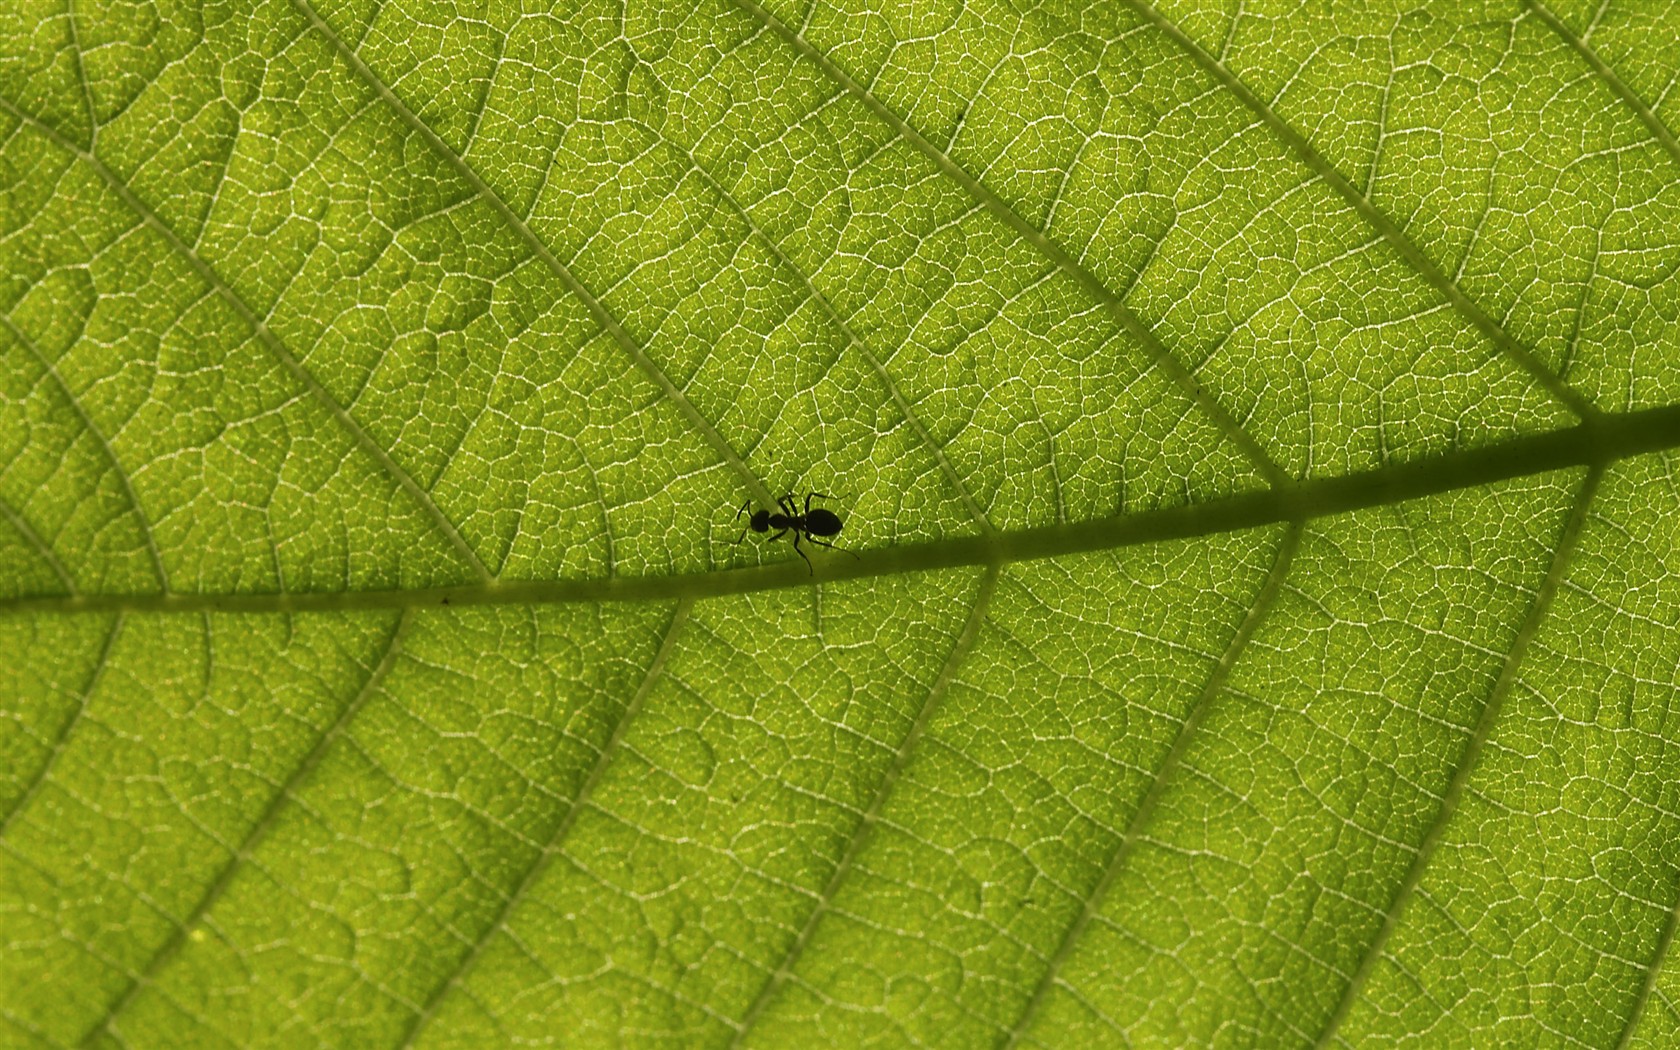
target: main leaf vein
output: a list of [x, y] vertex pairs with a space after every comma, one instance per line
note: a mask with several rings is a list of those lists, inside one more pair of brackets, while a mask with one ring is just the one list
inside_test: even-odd
[[[1571, 467], [1610, 463], [1639, 454], [1680, 447], [1680, 405], [1600, 416], [1598, 421], [1352, 474], [1292, 482], [1283, 488], [1241, 493], [1206, 502], [1141, 511], [1108, 518], [1017, 530], [990, 536], [956, 536], [928, 543], [871, 549], [850, 560], [836, 559], [824, 566], [822, 578], [828, 581], [1044, 558], [1236, 531], [1281, 522], [1329, 516]], [[218, 611], [283, 612], [537, 602], [672, 600], [810, 586], [811, 579], [800, 562], [790, 561], [765, 566], [688, 575], [539, 580], [401, 590], [267, 594], [232, 593], [148, 595], [117, 594], [0, 598], [0, 612]]]

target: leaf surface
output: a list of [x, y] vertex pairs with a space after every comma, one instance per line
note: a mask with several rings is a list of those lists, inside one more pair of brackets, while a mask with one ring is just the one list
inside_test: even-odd
[[[1648, 4], [1211, 11], [1211, 5], [944, 3], [477, 4], [288, 2], [74, 6], [27, 0], [0, 14], [0, 1042], [20, 1046], [1670, 1045], [1680, 1025], [1672, 942], [1680, 891], [1677, 689], [1680, 216], [1673, 12]], [[815, 490], [845, 519], [838, 553], [743, 531], [734, 511]]]

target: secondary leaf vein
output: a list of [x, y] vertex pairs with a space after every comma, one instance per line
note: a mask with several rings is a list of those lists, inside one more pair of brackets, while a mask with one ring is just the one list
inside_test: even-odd
[[1632, 1045], [1634, 1035], [1647, 1008], [1654, 998], [1662, 1002], [1676, 1020], [1680, 1021], [1673, 1003], [1656, 986], [1675, 937], [1676, 927], [1680, 922], [1680, 886], [1677, 886], [1675, 903], [1668, 911], [1651, 958], [1644, 968], [1645, 973], [1638, 993], [1630, 1007], [1624, 1027], [1616, 1046], [1618, 1050], [1623, 1050]]
[[901, 391], [883, 363], [815, 285], [811, 278], [753, 218], [728, 190], [687, 151], [673, 142], [662, 138], [719, 197], [739, 216], [749, 229], [784, 267], [799, 280], [814, 303], [835, 324], [847, 341], [863, 358], [880, 379], [893, 403], [934, 458], [938, 467], [982, 531], [993, 532], [994, 528], [972, 493]]
[[764, 1011], [790, 977], [824, 916], [832, 909], [839, 892], [869, 840], [888, 799], [933, 718], [963, 662], [973, 646], [996, 586], [1000, 567], [995, 563], [988, 565], [965, 624], [955, 640], [922, 705], [887, 766], [867, 809], [859, 816], [832, 873], [808, 913], [806, 919], [778, 964], [769, 971], [742, 1019], [730, 1046], [739, 1048]]
[[1160, 765], [1122, 833], [1100, 877], [1048, 959], [1039, 980], [1015, 1021], [995, 1044], [1002, 1050], [1012, 1050], [1025, 1036], [1052, 987], [1058, 982], [1060, 972], [1087, 928], [1100, 911], [1106, 895], [1143, 837], [1143, 832], [1171, 782], [1198, 729], [1252, 637], [1272, 611], [1298, 551], [1304, 526], [1300, 520], [1288, 525], [1266, 577], [1247, 612], [1192, 703]]
[[36, 361], [64, 398], [84, 430], [91, 435], [111, 466], [120, 487], [136, 518], [147, 553], [161, 590], [168, 593], [170, 587], [152, 526], [135, 493], [129, 474], [119, 462], [109, 441], [67, 385], [53, 363], [49, 362], [32, 341], [8, 316], [0, 315], [0, 323]]
[[687, 622], [692, 602], [684, 598], [676, 605], [655, 655], [649, 664], [637, 689], [620, 713], [588, 773], [546, 842], [522, 875], [512, 892], [505, 897], [496, 913], [480, 932], [452, 972], [436, 984], [395, 1046], [400, 1050], [413, 1046], [437, 1013], [438, 1008], [450, 991], [457, 989], [482, 957], [494, 934], [502, 929], [519, 904], [541, 880], [603, 776], [675, 648]]
[[117, 1037], [116, 1022], [142, 989], [151, 986], [164, 968], [187, 944], [189, 935], [227, 890], [241, 864], [249, 859], [275, 825], [279, 813], [318, 766], [328, 750], [376, 692], [402, 650], [402, 640], [411, 618], [407, 610], [397, 617], [380, 658], [355, 695], [277, 789], [238, 845], [232, 849], [188, 914], [177, 923], [167, 939], [137, 972], [131, 972], [123, 989], [80, 1041], [85, 1046], [97, 1045], [102, 1031]]
[[802, 36], [801, 32], [783, 23], [754, 0], [731, 0], [735, 5], [763, 23], [850, 94], [992, 214], [1061, 270], [1097, 301], [1142, 345], [1150, 362], [1184, 392], [1274, 487], [1288, 480], [1284, 471], [1222, 404], [1217, 401], [1163, 343], [1158, 335], [1108, 286], [1045, 233], [1030, 223], [1002, 198], [909, 125], [906, 121]]
[[415, 113], [361, 58], [314, 9], [308, 0], [291, 0], [294, 7], [310, 22], [354, 73], [468, 185], [560, 280], [597, 323], [672, 403], [763, 506], [775, 506], [775, 500], [770, 491], [716, 427], [704, 417], [618, 319], [511, 207], [490, 184]]
[[1230, 68], [1207, 53], [1180, 28], [1143, 0], [1128, 0], [1133, 7], [1253, 113], [1307, 168], [1335, 191], [1396, 250], [1414, 271], [1449, 301], [1457, 312], [1582, 421], [1598, 417], [1599, 409], [1551, 371], [1539, 358], [1475, 303], [1452, 278], [1443, 272], [1400, 228], [1387, 214], [1379, 209], [1268, 104], [1257, 96]]
[[1451, 774], [1440, 803], [1390, 901], [1376, 935], [1371, 940], [1316, 1041], [1317, 1048], [1329, 1046], [1357, 1000], [1444, 837], [1444, 833], [1463, 798], [1481, 754], [1489, 742], [1507, 698], [1515, 684], [1520, 665], [1549, 610], [1566, 571], [1605, 468], [1596, 463], [1586, 472], [1563, 528], [1545, 576], [1519, 628], [1475, 726]]
[[1569, 30], [1542, 0], [1523, 0], [1527, 7], [1585, 61], [1593, 71], [1635, 114], [1673, 159], [1680, 162], [1680, 144], [1665, 123], [1599, 55], [1586, 41]]
[[66, 568], [50, 547], [16, 508], [6, 501], [0, 498], [0, 514], [36, 553], [61, 582], [67, 595], [78, 595], [78, 589]]
[[369, 434], [305, 367], [237, 291], [94, 154], [89, 152], [5, 98], [0, 98], [0, 108], [87, 164], [146, 226], [162, 238], [198, 275], [200, 279], [237, 313], [257, 339], [357, 443], [418, 505], [480, 579], [489, 580], [491, 575], [456, 527], [414, 478]]
[[124, 614], [118, 612], [106, 634], [94, 665], [80, 692], [80, 698], [74, 711], [64, 720], [39, 768], [6, 814], [0, 818], [0, 839], [4, 838], [17, 818], [37, 795], [60, 757], [74, 730], [80, 723], [108, 665], [112, 651], [124, 625]]

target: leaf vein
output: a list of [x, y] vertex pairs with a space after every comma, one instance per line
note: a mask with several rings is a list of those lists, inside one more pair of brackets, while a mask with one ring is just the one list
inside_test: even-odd
[[231, 851], [206, 888], [185, 917], [178, 921], [167, 939], [137, 972], [130, 973], [123, 989], [80, 1041], [85, 1046], [95, 1045], [101, 1032], [108, 1031], [117, 1037], [116, 1022], [142, 989], [152, 986], [158, 973], [188, 944], [188, 934], [205, 917], [230, 886], [240, 865], [251, 857], [275, 825], [279, 813], [321, 761], [327, 751], [374, 694], [401, 652], [401, 642], [411, 618], [406, 610], [395, 621], [380, 658], [354, 696], [277, 789], [238, 845]]
[[1436, 812], [1419, 843], [1408, 867], [1383, 915], [1382, 922], [1356, 967], [1314, 1045], [1321, 1048], [1330, 1045], [1382, 955], [1383, 949], [1401, 919], [1463, 798], [1481, 754], [1490, 741], [1507, 698], [1516, 683], [1519, 668], [1560, 587], [1606, 467], [1602, 463], [1590, 466], [1573, 502], [1545, 576], [1517, 632], [1475, 726], [1454, 767]]
[[418, 505], [480, 579], [490, 580], [488, 571], [461, 534], [428, 494], [325, 388], [221, 275], [133, 192], [98, 156], [85, 150], [48, 125], [5, 98], [0, 98], [1, 108], [89, 166], [146, 226], [160, 236], [193, 270], [203, 282], [236, 312], [259, 341], [357, 443]]
[[[1585, 39], [1571, 32], [1543, 0], [1523, 0], [1527, 7], [1585, 61], [1592, 70], [1633, 112], [1673, 160], [1680, 161], [1680, 143], [1664, 122], [1598, 54]], [[1599, 16], [1595, 16], [1595, 25], [1604, 10], [1601, 6]]]
[[60, 375], [55, 365], [47, 360], [37, 347], [9, 316], [0, 315], [0, 323], [36, 361], [63, 396], [83, 429], [91, 435], [111, 466], [120, 487], [135, 516], [153, 569], [162, 591], [168, 592], [170, 587], [151, 523], [139, 503], [129, 474], [118, 460], [110, 442]]
[[774, 506], [775, 498], [725, 437], [703, 415], [606, 306], [547, 245], [462, 155], [453, 150], [381, 79], [306, 0], [291, 0], [292, 4], [329, 43], [344, 63], [380, 98], [403, 123], [417, 133], [440, 159], [450, 166], [551, 271], [638, 368], [682, 414], [726, 465], [734, 470], [754, 497], [763, 505]]
[[475, 967], [497, 931], [502, 930], [518, 905], [540, 881], [605, 773], [652, 688], [659, 679], [687, 622], [692, 603], [691, 599], [683, 599], [676, 605], [660, 643], [637, 689], [621, 711], [589, 771], [552, 832], [519, 879], [513, 891], [504, 898], [495, 915], [470, 943], [467, 951], [450, 974], [435, 985], [396, 1044], [397, 1050], [404, 1050], [414, 1044], [436, 1015], [439, 1007], [449, 993], [458, 987]]
[[[991, 536], [963, 535], [925, 543], [878, 548], [825, 565], [818, 580], [828, 582], [973, 565], [982, 566], [1232, 532], [1277, 523], [1335, 515], [1572, 467], [1611, 463], [1627, 457], [1680, 447], [1680, 404], [1602, 416], [1598, 421], [1350, 474], [1291, 482], [1281, 489], [1244, 492], [1210, 501], [1133, 512], [1106, 518], [1016, 530]], [[30, 596], [0, 599], [0, 615], [48, 612], [173, 611], [287, 612], [540, 602], [639, 601], [710, 597], [810, 586], [813, 580], [796, 560], [763, 566], [685, 575], [515, 581], [478, 585], [314, 593], [83, 594], [74, 597]]]
[[1262, 121], [1285, 146], [1316, 176], [1326, 183], [1400, 254], [1409, 266], [1452, 304], [1455, 310], [1577, 417], [1587, 422], [1599, 416], [1599, 409], [1555, 374], [1538, 357], [1484, 311], [1409, 238], [1391, 218], [1348, 181], [1308, 140], [1247, 86], [1230, 68], [1211, 56], [1175, 24], [1143, 0], [1127, 0], [1134, 8]]
[[[781, 264], [800, 281], [810, 298], [837, 327], [850, 345], [860, 354], [882, 382], [892, 402], [933, 456], [938, 466], [982, 532], [995, 531], [987, 516], [944, 452], [901, 391], [883, 362], [869, 347], [814, 283], [811, 278], [756, 221], [742, 204], [705, 168], [698, 163], [690, 152], [668, 139], [661, 137], [689, 166], [715, 194], [732, 209]], [[650, 128], [650, 134], [658, 134]]]
[[73, 731], [80, 723], [108, 665], [115, 644], [124, 626], [124, 613], [118, 612], [114, 617], [102, 643], [99, 654], [86, 682], [81, 690], [79, 703], [59, 728], [48, 752], [34, 776], [7, 813], [0, 820], [0, 839], [4, 839], [14, 822], [39, 792], [62, 753]]
[[887, 766], [867, 809], [858, 818], [831, 874], [779, 963], [766, 974], [765, 979], [739, 1023], [730, 1047], [739, 1047], [789, 978], [826, 913], [832, 910], [838, 895], [881, 817], [885, 804], [932, 721], [963, 662], [972, 648], [997, 585], [1000, 567], [995, 561], [987, 566], [969, 614], [917, 714]]
[[25, 541], [59, 579], [68, 595], [74, 596], [79, 593], [73, 579], [51, 548], [16, 508], [7, 501], [0, 499], [0, 514]]
[[1015, 1021], [998, 1040], [999, 1050], [1010, 1050], [1021, 1042], [1086, 929], [1099, 913], [1108, 892], [1143, 837], [1143, 833], [1205, 717], [1252, 637], [1270, 614], [1288, 576], [1304, 530], [1303, 521], [1290, 523], [1281, 541], [1268, 574], [1226, 648], [1216, 662], [1191, 705], [1166, 754], [1118, 840], [1101, 875], [1049, 957], [1042, 974]]
[[91, 83], [87, 76], [83, 58], [84, 50], [81, 44], [75, 0], [66, 0], [66, 15], [70, 40], [70, 49], [75, 68], [75, 75], [82, 92], [82, 100], [87, 110], [88, 132], [88, 151], [92, 152], [96, 146], [99, 127], [97, 111], [94, 101]]
[[1274, 487], [1284, 483], [1288, 476], [1243, 426], [1213, 397], [1152, 330], [1111, 288], [1046, 234], [1031, 224], [1001, 197], [920, 134], [876, 96], [868, 86], [859, 83], [803, 37], [803, 33], [782, 22], [754, 0], [731, 0], [735, 5], [764, 24], [851, 95], [979, 203], [1093, 297], [1142, 345], [1149, 361], [1186, 394]]

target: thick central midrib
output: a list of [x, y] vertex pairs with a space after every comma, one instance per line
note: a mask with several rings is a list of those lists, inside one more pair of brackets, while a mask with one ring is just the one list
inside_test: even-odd
[[[1000, 564], [1243, 530], [1284, 521], [1303, 521], [1573, 467], [1608, 464], [1634, 455], [1680, 447], [1680, 404], [1600, 417], [1595, 422], [1359, 473], [1304, 481], [1196, 504], [1146, 511], [1106, 519], [864, 551], [855, 560], [829, 555], [816, 579], [825, 582], [969, 565]], [[769, 566], [680, 576], [528, 581], [401, 590], [271, 594], [121, 594], [11, 598], [0, 602], [0, 614], [51, 612], [302, 612], [481, 604], [515, 604], [580, 601], [634, 601], [708, 597], [811, 585], [804, 564], [790, 555], [788, 561]]]

